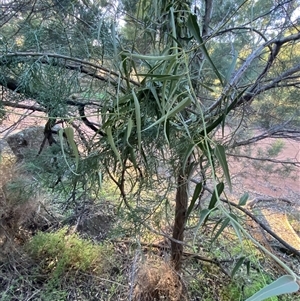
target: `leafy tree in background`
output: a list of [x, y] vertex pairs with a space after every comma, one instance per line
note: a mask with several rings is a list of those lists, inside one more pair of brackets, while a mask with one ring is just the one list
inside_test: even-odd
[[[94, 189], [96, 180], [106, 175], [118, 186], [122, 201], [126, 208], [137, 215], [146, 227], [171, 239], [171, 260], [176, 270], [181, 270], [184, 241], [184, 232], [191, 214], [198, 219], [198, 224], [205, 223], [213, 211], [220, 210], [224, 227], [229, 223], [239, 235], [248, 235], [238, 224], [236, 216], [226, 209], [220, 199], [226, 185], [232, 187], [225, 153], [237, 153], [239, 148], [267, 137], [277, 137], [299, 139], [299, 116], [296, 112], [299, 95], [299, 45], [300, 35], [297, 14], [298, 1], [184, 1], [124, 1], [115, 3], [107, 1], [36, 1], [31, 2], [23, 1], [2, 1], [0, 22], [1, 30], [0, 83], [3, 91], [0, 106], [3, 113], [11, 106], [47, 113], [48, 118], [44, 134], [50, 143], [55, 143], [51, 129], [56, 123], [64, 123], [64, 128], [56, 142], [62, 143], [64, 134], [68, 141], [74, 157], [62, 154], [70, 169], [69, 176], [73, 184], [72, 188], [75, 193], [80, 185], [86, 189]], [[175, 210], [172, 237], [155, 229], [146, 222], [163, 203]], [[263, 135], [246, 138], [242, 136], [248, 122], [267, 128]], [[228, 125], [231, 134], [221, 140], [215, 135], [219, 130], [223, 131]], [[206, 208], [198, 209], [205, 192], [211, 196]], [[175, 208], [169, 194], [175, 190]], [[73, 131], [78, 134], [77, 147], [73, 140]], [[288, 269], [294, 284], [295, 274]], [[28, 104], [28, 98], [35, 102], [34, 106]], [[85, 149], [79, 153], [77, 149], [79, 145]], [[157, 191], [157, 187], [164, 187], [163, 191]], [[195, 190], [190, 197], [191, 186]]]

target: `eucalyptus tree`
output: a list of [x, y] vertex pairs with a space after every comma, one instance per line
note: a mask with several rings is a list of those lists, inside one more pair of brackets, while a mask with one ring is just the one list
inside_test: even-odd
[[[298, 97], [300, 67], [298, 50], [300, 37], [297, 9], [298, 1], [236, 1], [125, 1], [118, 3], [99, 1], [31, 1], [2, 1], [1, 30], [0, 82], [3, 91], [0, 105], [3, 113], [10, 106], [45, 112], [49, 118], [45, 130], [45, 137], [54, 143], [51, 127], [56, 123], [63, 123], [66, 128], [59, 133], [58, 145], [66, 135], [74, 157], [63, 156], [69, 167], [75, 192], [79, 182], [86, 187], [93, 187], [92, 181], [107, 176], [118, 186], [122, 202], [127, 209], [139, 216], [144, 226], [168, 238], [171, 242], [171, 259], [175, 269], [180, 270], [185, 242], [184, 233], [190, 216], [196, 217], [199, 225], [205, 223], [213, 211], [220, 210], [224, 218], [221, 225], [223, 229], [230, 223], [239, 237], [243, 235], [253, 240], [237, 221], [237, 217], [228, 211], [221, 201], [221, 195], [226, 185], [232, 189], [226, 153], [245, 144], [245, 140], [237, 134], [243, 130], [243, 122], [251, 117], [247, 112], [251, 107], [260, 107], [261, 98], [272, 103], [271, 92], [280, 90]], [[162, 203], [174, 209], [173, 234], [169, 235], [152, 226], [147, 221]], [[262, 138], [279, 135], [299, 139], [299, 129], [291, 129], [290, 124], [297, 125], [297, 116], [288, 113], [289, 123], [284, 119], [284, 125], [269, 128]], [[229, 124], [233, 129], [231, 135], [222, 140], [216, 138], [215, 133]], [[282, 279], [290, 284], [290, 291], [296, 287], [296, 275], [287, 266], [279, 262], [292, 276]], [[208, 205], [200, 210], [198, 205], [205, 192], [210, 194]], [[76, 143], [85, 146], [84, 151], [79, 152], [74, 141], [74, 130], [79, 134]], [[27, 98], [35, 101], [35, 105], [25, 103]], [[247, 143], [261, 139], [251, 136]], [[171, 191], [175, 192], [174, 202], [170, 199]], [[191, 187], [195, 188], [190, 198]]]

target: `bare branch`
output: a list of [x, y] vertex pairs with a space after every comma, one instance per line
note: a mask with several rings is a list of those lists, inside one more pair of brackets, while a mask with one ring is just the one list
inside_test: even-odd
[[[248, 93], [240, 98], [234, 107], [236, 107], [240, 105], [246, 101], [250, 101], [256, 96], [263, 91], [258, 90], [254, 91], [257, 86], [264, 76], [268, 71], [272, 65], [274, 61], [274, 59], [277, 55], [280, 48], [283, 44], [298, 40], [300, 40], [300, 32], [295, 34], [284, 37], [281, 39], [273, 39], [265, 43], [259, 47], [251, 54], [248, 57], [241, 67], [238, 70], [228, 84], [224, 88], [220, 97], [205, 111], [205, 115], [211, 113], [215, 108], [219, 107], [223, 100], [229, 93], [231, 90], [236, 89], [244, 74], [249, 68], [251, 64], [254, 60], [260, 56], [264, 48], [268, 47], [272, 45], [276, 45], [271, 54], [265, 67], [259, 78], [260, 81], [256, 81], [250, 88]], [[295, 72], [298, 71], [297, 67]]]
[[284, 138], [291, 139], [296, 141], [300, 141], [300, 131], [296, 130], [288, 129], [284, 129], [284, 125], [279, 125], [278, 127], [271, 129], [270, 129], [259, 135], [258, 135], [246, 140], [235, 142], [232, 146], [233, 148], [241, 146], [246, 145], [252, 144], [264, 139], [269, 138]]
[[261, 158], [253, 157], [246, 155], [241, 155], [229, 153], [227, 153], [225, 154], [232, 157], [243, 158], [254, 160], [261, 161], [266, 161], [278, 164], [286, 164], [290, 165], [299, 166], [300, 168], [300, 162], [290, 161], [279, 160], [267, 158]]
[[[230, 205], [236, 208], [244, 213], [248, 216], [254, 221], [263, 229], [274, 238], [279, 242], [292, 253], [295, 255], [300, 257], [300, 251], [295, 249], [295, 248], [290, 245], [284, 240], [281, 238], [267, 226], [257, 218], [250, 212], [246, 209], [242, 207], [237, 204], [226, 199], [220, 198], [221, 201]], [[213, 193], [213, 191], [207, 187], [204, 187], [204, 189], [211, 193]], [[194, 183], [199, 182], [197, 181], [193, 181]]]
[[[295, 66], [287, 70], [271, 81], [270, 83], [263, 86], [260, 86], [255, 92], [256, 95], [268, 90], [274, 88], [278, 87], [278, 84], [283, 81], [287, 79], [291, 79], [290, 75], [291, 76], [300, 71], [300, 64], [298, 64]], [[299, 79], [299, 76], [292, 77], [295, 78]], [[295, 85], [295, 83], [292, 84]]]
[[28, 105], [19, 103], [16, 103], [8, 101], [0, 101], [1, 105], [11, 107], [23, 109], [34, 111], [45, 112], [46, 114], [47, 110], [41, 107], [36, 106], [32, 105]]
[[224, 34], [228, 32], [232, 32], [238, 30], [244, 30], [254, 32], [258, 34], [266, 43], [268, 40], [263, 33], [262, 33], [258, 30], [252, 27], [242, 26], [237, 26], [239, 27], [234, 27], [230, 28], [220, 31], [215, 35], [218, 36], [219, 36]]
[[205, 0], [205, 13], [203, 19], [203, 29], [202, 33], [204, 37], [208, 35], [209, 24], [210, 24], [212, 12], [213, 2], [213, 0]]
[[296, 249], [289, 244], [284, 240], [281, 238], [267, 226], [262, 222], [246, 209], [236, 204], [225, 199], [220, 199], [222, 202], [227, 203], [241, 211], [251, 218], [254, 221], [263, 229], [274, 238], [279, 242], [292, 253], [297, 256], [300, 257], [300, 251]]
[[[71, 100], [67, 100], [65, 101], [67, 105], [74, 106], [78, 107], [78, 110], [80, 118], [87, 127], [88, 127], [96, 133], [102, 136], [106, 136], [106, 134], [97, 127], [96, 128], [95, 124], [89, 121], [85, 114], [85, 106], [89, 105], [89, 103], [84, 103], [78, 102]], [[28, 105], [19, 103], [15, 103], [7, 101], [1, 101], [1, 104], [5, 106], [29, 110], [42, 112], [47, 113], [47, 109], [40, 107], [32, 105]], [[95, 105], [94, 103], [91, 104]]]

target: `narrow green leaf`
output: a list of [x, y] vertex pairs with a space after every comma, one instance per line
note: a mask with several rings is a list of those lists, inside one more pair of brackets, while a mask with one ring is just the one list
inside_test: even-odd
[[240, 228], [239, 227], [238, 219], [237, 218], [234, 214], [230, 213], [229, 216], [231, 219], [230, 224], [231, 222], [232, 227], [233, 227], [236, 234], [238, 238], [241, 245], [242, 245], [243, 242]]
[[150, 125], [150, 126], [143, 130], [144, 131], [145, 131], [155, 126], [156, 125], [161, 123], [165, 121], [166, 119], [171, 117], [175, 115], [179, 112], [183, 110], [189, 105], [191, 104], [191, 100], [190, 97], [187, 97], [184, 99], [179, 103], [171, 110], [168, 112], [163, 116], [155, 122]]
[[284, 275], [262, 289], [246, 300], [247, 301], [261, 301], [271, 297], [276, 296], [283, 294], [296, 292], [299, 290], [299, 286], [296, 281], [296, 280], [293, 276], [289, 275]]
[[77, 175], [79, 174], [75, 173], [69, 164], [67, 160], [66, 155], [64, 149], [64, 139], [63, 135], [64, 133], [64, 129], [60, 129], [58, 133], [60, 143], [63, 156], [66, 163], [70, 171], [76, 175]]
[[194, 207], [195, 203], [199, 196], [202, 190], [202, 182], [201, 182], [197, 184], [194, 191], [193, 196], [187, 211], [186, 217], [188, 218], [188, 217], [191, 213]]
[[131, 147], [130, 146], [129, 153], [129, 158], [131, 162], [132, 162], [135, 169], [136, 169], [138, 168], [136, 160], [136, 155], [135, 157], [134, 149]]
[[124, 96], [120, 97], [113, 100], [113, 105], [115, 106], [119, 106], [128, 102], [131, 100], [132, 100], [131, 94], [127, 94]]
[[162, 114], [164, 113], [162, 109], [161, 102], [159, 98], [156, 90], [154, 86], [152, 84], [151, 86], [150, 84], [149, 89], [151, 92], [156, 102], [157, 106], [159, 109], [159, 110], [161, 113]]
[[215, 223], [213, 228], [211, 232], [211, 236], [213, 236], [213, 234], [215, 231], [224, 220], [223, 218], [219, 218], [219, 220]]
[[226, 83], [228, 83], [233, 73], [236, 66], [238, 55], [237, 51], [233, 50], [234, 52], [233, 56], [232, 61], [226, 73], [225, 78]]
[[222, 168], [228, 184], [231, 192], [232, 187], [231, 182], [228, 165], [227, 162], [226, 158], [225, 149], [222, 145], [217, 145], [214, 150], [215, 155], [217, 158]]
[[241, 206], [247, 205], [246, 204], [246, 203], [249, 197], [249, 195], [247, 192], [245, 193], [244, 194], [240, 199], [238, 204]]
[[130, 75], [130, 66], [128, 70], [127, 66], [128, 62], [128, 57], [127, 57], [123, 55], [121, 55], [122, 62], [122, 66], [124, 73], [124, 78], [126, 78], [126, 82], [128, 90], [130, 87], [130, 81], [129, 83]]
[[[222, 123], [221, 122], [222, 130], [222, 136], [224, 136], [225, 128], [225, 123], [227, 119], [227, 115], [225, 114], [223, 114]], [[226, 97], [227, 98], [225, 95], [223, 102], [224, 103], [225, 101], [225, 105], [224, 112], [227, 112], [229, 103], [229, 100], [226, 101]]]
[[[225, 183], [221, 182], [217, 184], [216, 188], [213, 193], [208, 207], [209, 209], [213, 209], [218, 200], [219, 195], [220, 196], [224, 189], [224, 184]], [[216, 190], [217, 190], [218, 197], [217, 195], [216, 195]]]
[[216, 234], [214, 236], [211, 243], [212, 243], [217, 239], [227, 226], [229, 224], [230, 220], [231, 219], [228, 218], [224, 219], [224, 220], [221, 226], [218, 230]]
[[126, 137], [126, 143], [131, 147], [132, 147], [130, 143], [129, 142], [129, 138], [131, 134], [133, 126], [133, 121], [130, 117], [128, 120], [127, 126]]
[[211, 210], [207, 209], [203, 209], [202, 211], [201, 209], [199, 223], [198, 222], [198, 227], [199, 227], [206, 221], [208, 217], [211, 212]]
[[73, 128], [69, 127], [67, 128], [65, 128], [64, 131], [66, 135], [68, 143], [72, 150], [75, 157], [76, 170], [78, 169], [79, 161], [79, 153], [76, 145], [74, 139], [74, 132]]
[[245, 257], [241, 257], [236, 264], [231, 273], [231, 277], [235, 277], [234, 276], [240, 267], [244, 262], [245, 261]]
[[203, 87], [211, 92], [213, 92], [214, 94], [215, 90], [213, 88], [203, 83], [199, 82], [197, 82], [197, 84]]
[[145, 60], [154, 60], [158, 61], [163, 60], [161, 61], [171, 60], [177, 57], [177, 55], [166, 55], [156, 56], [146, 55], [136, 54], [129, 52], [123, 52], [121, 53], [132, 58], [140, 59]]
[[164, 134], [167, 142], [169, 145], [170, 135], [170, 123], [169, 119], [166, 119], [164, 125]]
[[[175, 23], [174, 11], [174, 7], [172, 6], [171, 6], [169, 11], [170, 13], [170, 24], [169, 24], [172, 29], [172, 35], [174, 39], [173, 42], [174, 44], [174, 40], [178, 39], [177, 38], [177, 31]], [[177, 47], [179, 46], [175, 43], [174, 45], [173, 43], [173, 47]]]
[[192, 143], [190, 144], [186, 147], [186, 151], [184, 155], [183, 168], [183, 170], [185, 170], [187, 166], [188, 160], [193, 151], [195, 147], [195, 144]]
[[[154, 74], [157, 69], [160, 69], [161, 66], [164, 65], [165, 61], [161, 61], [156, 64], [152, 67], [152, 65], [150, 65], [146, 60], [145, 64], [146, 62], [146, 66], [147, 64], [149, 68], [150, 68], [146, 74], [148, 75], [153, 74]], [[146, 76], [141, 82], [142, 85], [145, 84], [146, 80], [148, 76]]]
[[[172, 81], [171, 79], [166, 81], [160, 79], [160, 80], [163, 84], [161, 89], [161, 93], [162, 97], [161, 98], [161, 102], [163, 110], [167, 109], [166, 108], [166, 102], [168, 103], [172, 103], [172, 95], [176, 90], [177, 89], [172, 90], [170, 86], [174, 83], [174, 82], [178, 84], [180, 80], [176, 80], [176, 79]], [[169, 62], [165, 62], [163, 69], [163, 73], [170, 75], [172, 74], [176, 74], [174, 71], [175, 67], [177, 64], [177, 60], [175, 57], [173, 60]], [[163, 115], [165, 112], [166, 111], [163, 111]], [[171, 80], [171, 85], [170, 83]], [[175, 102], [175, 97], [174, 100]]]
[[139, 101], [135, 93], [134, 89], [132, 89], [132, 93], [134, 101], [135, 109], [135, 114], [136, 120], [137, 132], [138, 146], [140, 153], [141, 151], [141, 119], [140, 106]]
[[106, 132], [108, 141], [110, 145], [118, 160], [119, 160], [121, 164], [122, 166], [122, 162], [120, 154], [117, 149], [115, 144], [114, 141], [112, 134], [112, 130], [110, 126], [108, 126], [105, 131]]
[[193, 240], [193, 245], [195, 245], [196, 241], [197, 238], [198, 240], [198, 236], [195, 234], [198, 233], [199, 229], [203, 224], [204, 226], [206, 222], [208, 218], [208, 217], [213, 210], [205, 209], [203, 209], [202, 211], [201, 209], [199, 221], [197, 224], [194, 237]]
[[213, 62], [205, 46], [205, 44], [201, 36], [200, 30], [199, 26], [197, 22], [197, 16], [193, 14], [190, 14], [187, 21], [187, 26], [189, 29], [191, 33], [199, 44], [200, 47], [204, 55], [210, 64], [219, 80], [220, 80], [220, 82], [223, 86], [223, 81], [222, 77], [220, 73]]
[[127, 57], [123, 55], [121, 55], [122, 65], [124, 72], [125, 77], [128, 76], [127, 67]]
[[99, 187], [101, 190], [102, 186], [102, 174], [100, 170], [98, 173], [98, 179]]
[[182, 78], [185, 74], [174, 75], [170, 74], [151, 74], [145, 73], [147, 74], [141, 73], [140, 73], [136, 75], [138, 76], [149, 77], [154, 79], [159, 79], [159, 81], [160, 81], [177, 80]]

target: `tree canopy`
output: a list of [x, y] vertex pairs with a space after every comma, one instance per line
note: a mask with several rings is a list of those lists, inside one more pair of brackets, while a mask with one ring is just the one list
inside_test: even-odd
[[[228, 155], [245, 155], [245, 148], [265, 138], [279, 137], [300, 140], [299, 102], [300, 68], [300, 42], [299, 0], [260, 1], [228, 1], [224, 0], [186, 1], [167, 0], [161, 1], [135, 0], [112, 1], [94, 0], [65, 0], [1, 1], [0, 8], [0, 83], [2, 90], [0, 101], [1, 119], [14, 107], [44, 113], [45, 137], [49, 144], [61, 146], [61, 172], [54, 166], [52, 172], [56, 174], [55, 189], [65, 190], [63, 182], [71, 183], [67, 194], [81, 195], [82, 189], [94, 195], [101, 188], [102, 180], [108, 178], [115, 183], [121, 197], [120, 205], [139, 217], [139, 223], [171, 240], [171, 260], [176, 271], [180, 271], [185, 243], [184, 235], [187, 225], [201, 227], [217, 209], [221, 212], [219, 235], [229, 224], [238, 235], [252, 239], [239, 224], [238, 219], [228, 208], [227, 192], [235, 189], [228, 164]], [[165, 233], [147, 221], [156, 211], [158, 207], [165, 204], [173, 212], [172, 235]], [[281, 262], [291, 278], [287, 278], [292, 291], [296, 282], [296, 274]], [[53, 128], [57, 123], [63, 126], [56, 136]], [[299, 166], [299, 162], [284, 162], [289, 166]], [[298, 256], [300, 251], [293, 250]]]

